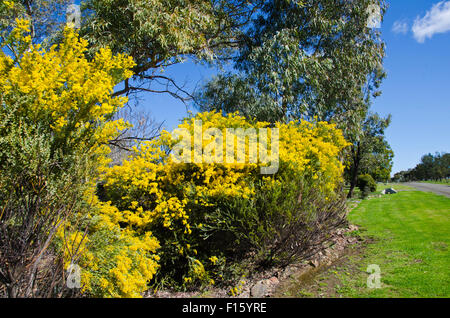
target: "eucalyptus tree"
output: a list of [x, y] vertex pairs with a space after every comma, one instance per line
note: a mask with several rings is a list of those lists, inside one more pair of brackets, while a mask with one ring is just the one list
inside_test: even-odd
[[[183, 62], [189, 59], [199, 63], [214, 64], [228, 60], [240, 45], [242, 30], [249, 22], [260, 6], [261, 0], [93, 0], [81, 1], [81, 22], [80, 35], [90, 43], [88, 55], [94, 55], [100, 48], [108, 46], [114, 53], [130, 55], [136, 64], [133, 68], [134, 76], [126, 80], [117, 87], [113, 95], [125, 95], [133, 98], [137, 104], [144, 94], [168, 94], [185, 103], [192, 99], [192, 92], [176, 79], [164, 72], [172, 66]], [[158, 134], [160, 126], [155, 120], [149, 129], [134, 130], [136, 136], [130, 132], [110, 142], [114, 149], [121, 153], [135, 141], [150, 140]], [[148, 117], [150, 109], [148, 109], [136, 117]], [[130, 114], [129, 118], [135, 118], [136, 114]], [[138, 122], [133, 126], [142, 127]], [[133, 113], [138, 112], [134, 108]]]
[[316, 116], [320, 119], [342, 123], [342, 127], [357, 127], [364, 116], [372, 97], [379, 95], [378, 89], [385, 74], [382, 64], [385, 53], [385, 47], [379, 30], [370, 26], [371, 8], [378, 7], [382, 17], [387, 6], [381, 0], [302, 0], [266, 0], [246, 32], [238, 54], [234, 60], [234, 70], [221, 74], [205, 85], [196, 95], [197, 108], [204, 110], [238, 111], [252, 116], [263, 117], [269, 121], [277, 121], [281, 117], [285, 119], [311, 118]]
[[190, 0], [87, 0], [82, 3], [82, 10], [83, 14], [81, 32], [82, 36], [88, 40], [91, 45], [91, 51], [95, 52], [100, 48], [107, 45], [116, 53], [125, 53], [133, 57], [136, 64], [133, 70], [135, 74], [134, 78], [124, 82], [123, 88], [115, 93], [116, 95], [138, 92], [167, 93], [183, 101], [188, 100], [192, 94], [173, 78], [162, 73], [166, 68], [190, 58], [198, 62], [211, 63], [228, 59], [232, 53], [240, 46], [242, 29], [249, 21], [258, 8], [259, 0]]
[[345, 172], [346, 178], [350, 185], [348, 196], [350, 199], [353, 195], [353, 191], [356, 186], [359, 174], [366, 172], [374, 175], [380, 174], [379, 177], [382, 180], [389, 176], [392, 168], [392, 163], [393, 153], [385, 138], [385, 131], [391, 122], [391, 114], [384, 119], [375, 113], [368, 113], [358, 133], [348, 136], [348, 140], [351, 144], [349, 150], [346, 154], [346, 170]]
[[361, 161], [360, 168], [362, 174], [370, 174], [376, 182], [388, 182], [391, 178], [391, 173], [393, 165], [394, 152], [386, 139], [382, 139], [377, 146], [377, 150], [371, 154], [363, 157]]
[[436, 152], [435, 155], [430, 153], [422, 156], [420, 163], [413, 168], [406, 171], [401, 171], [395, 174], [394, 179], [401, 182], [409, 181], [442, 180], [448, 180], [450, 177], [450, 153], [442, 153]]

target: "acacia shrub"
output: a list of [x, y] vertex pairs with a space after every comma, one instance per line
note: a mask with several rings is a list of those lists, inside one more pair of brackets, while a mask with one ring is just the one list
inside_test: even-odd
[[[158, 253], [160, 268], [153, 283], [183, 288], [220, 282], [224, 283], [235, 263], [250, 260], [260, 263], [287, 262], [293, 257], [303, 255], [317, 239], [342, 222], [343, 204], [339, 195], [343, 169], [340, 153], [347, 144], [341, 133], [334, 125], [323, 122], [311, 123], [306, 121], [275, 125], [279, 130], [279, 171], [272, 175], [261, 175], [260, 167], [267, 165], [259, 161], [255, 163], [215, 163], [205, 160], [200, 163], [178, 163], [170, 154], [180, 141], [180, 136], [163, 130], [159, 139], [143, 143], [134, 149], [134, 153], [120, 165], [105, 170], [104, 181], [98, 191], [99, 199], [117, 208], [108, 216], [122, 227], [141, 233], [151, 231], [161, 245]], [[268, 128], [270, 136], [273, 130], [268, 123], [250, 121], [236, 114], [223, 115], [213, 112], [207, 112], [188, 117], [178, 126], [190, 132], [191, 142], [194, 138], [194, 122], [201, 119], [203, 132], [208, 128], [215, 127], [222, 131], [225, 137], [225, 128]], [[203, 142], [203, 150], [215, 139]], [[190, 149], [188, 155], [193, 159], [195, 150]]]
[[[31, 43], [29, 21], [17, 19], [16, 26], [5, 38], [1, 37], [0, 64], [0, 288], [11, 297], [52, 297], [83, 294], [91, 296], [139, 296], [157, 269], [157, 240], [148, 232], [141, 236], [125, 230], [105, 217], [104, 211], [113, 208], [97, 201], [94, 191], [100, 171], [109, 164], [107, 142], [128, 125], [122, 120], [112, 120], [113, 114], [126, 103], [126, 98], [111, 96], [114, 86], [132, 75], [130, 69], [135, 63], [126, 55], [113, 55], [108, 48], [102, 48], [90, 61], [85, 57], [87, 42], [79, 38], [74, 30], [66, 27], [61, 43], [46, 49]], [[81, 289], [69, 289], [66, 284], [67, 270], [72, 263], [81, 267]]]

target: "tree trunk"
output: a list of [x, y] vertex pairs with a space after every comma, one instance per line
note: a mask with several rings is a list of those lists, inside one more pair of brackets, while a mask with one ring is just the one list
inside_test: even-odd
[[353, 192], [356, 185], [356, 181], [354, 177], [353, 178], [353, 174], [351, 179], [350, 186], [350, 187], [347, 197], [349, 199], [353, 197]]
[[7, 285], [7, 294], [8, 298], [17, 298], [17, 287], [13, 285], [9, 285], [8, 287]]
[[355, 186], [356, 188], [360, 159], [360, 144], [358, 141], [356, 148], [357, 148], [356, 153], [354, 148], [352, 149], [353, 155], [354, 153], [353, 159], [351, 172], [350, 183], [350, 188], [347, 197], [349, 199], [353, 197], [353, 193]]

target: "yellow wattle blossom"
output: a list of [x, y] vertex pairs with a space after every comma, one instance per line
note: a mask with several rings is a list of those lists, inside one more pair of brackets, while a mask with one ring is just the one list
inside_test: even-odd
[[215, 256], [210, 257], [209, 259], [213, 265], [217, 265], [216, 264], [218, 260], [219, 259]]
[[[183, 284], [192, 283], [199, 280], [208, 283], [210, 272], [220, 259], [216, 256], [202, 255], [197, 247], [202, 244], [201, 235], [216, 225], [208, 223], [208, 216], [216, 211], [218, 199], [224, 201], [239, 197], [252, 203], [257, 191], [271, 191], [279, 186], [282, 182], [277, 175], [260, 175], [260, 168], [267, 164], [260, 162], [242, 163], [211, 162], [207, 159], [201, 162], [187, 163], [175, 162], [169, 151], [180, 141], [179, 137], [167, 131], [162, 131], [160, 138], [142, 143], [134, 148], [131, 156], [119, 166], [106, 167], [103, 172], [106, 192], [122, 199], [101, 203], [110, 207], [104, 211], [111, 223], [118, 222], [134, 233], [144, 233], [150, 229], [157, 230], [162, 240], [169, 242], [160, 247], [165, 250], [165, 257], [172, 257], [171, 262], [188, 264]], [[274, 126], [279, 129], [279, 160], [283, 165], [283, 169], [289, 169], [292, 173], [309, 178], [317, 189], [331, 198], [336, 187], [342, 179], [343, 165], [338, 154], [348, 145], [342, 134], [334, 125], [323, 122], [312, 123], [304, 121], [302, 122], [279, 123]], [[179, 126], [190, 132], [192, 145], [194, 140], [195, 121], [201, 120], [203, 133], [210, 128], [216, 128], [225, 134], [227, 128], [267, 128], [269, 123], [259, 122], [252, 122], [237, 114], [222, 115], [214, 112], [198, 113], [195, 117], [185, 119]], [[192, 159], [198, 155], [193, 147], [188, 155]], [[202, 144], [202, 151], [213, 141], [209, 140]], [[249, 156], [248, 150], [244, 156], [248, 162]], [[268, 127], [268, 137], [273, 133]], [[258, 181], [260, 186], [256, 188]]]
[[[64, 28], [62, 42], [47, 49], [31, 43], [29, 20], [18, 19], [14, 28], [7, 39], [12, 54], [8, 56], [4, 50], [0, 50], [0, 99], [3, 107], [15, 110], [14, 116], [33, 126], [42, 125], [49, 130], [55, 139], [63, 141], [74, 155], [87, 153], [92, 161], [92, 171], [105, 172], [110, 160], [107, 156], [110, 150], [106, 143], [130, 125], [122, 119], [112, 120], [113, 115], [128, 101], [123, 97], [113, 97], [111, 93], [116, 85], [132, 75], [131, 68], [135, 65], [131, 57], [120, 54], [114, 56], [109, 48], [103, 48], [89, 61], [85, 55], [88, 43], [79, 37], [72, 28]], [[153, 215], [147, 213], [138, 202], [130, 202], [128, 211], [121, 211], [110, 202], [101, 202], [96, 195], [96, 185], [99, 175], [94, 173], [86, 182], [87, 189], [84, 194], [84, 203], [89, 211], [82, 229], [78, 228], [77, 220], [71, 220], [62, 225], [56, 235], [55, 244], [60, 247], [66, 269], [72, 262], [81, 267], [82, 292], [94, 297], [139, 297], [158, 270], [159, 257], [156, 252], [160, 244], [150, 231], [135, 231], [132, 227], [143, 227], [153, 222]], [[170, 202], [169, 208], [181, 206], [177, 199]], [[130, 226], [122, 229], [119, 222], [128, 222]], [[4, 2], [7, 6], [11, 6], [11, 2]]]
[[8, 9], [12, 9], [14, 6], [14, 2], [10, 1], [3, 1], [3, 2]]

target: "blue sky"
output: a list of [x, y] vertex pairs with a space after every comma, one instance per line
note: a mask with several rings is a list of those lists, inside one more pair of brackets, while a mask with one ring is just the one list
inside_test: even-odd
[[[391, 0], [382, 25], [382, 34], [387, 46], [386, 51], [387, 55], [384, 65], [388, 76], [382, 86], [383, 95], [375, 100], [372, 109], [383, 115], [392, 114], [392, 123], [386, 132], [386, 136], [395, 153], [393, 173], [413, 167], [420, 162], [421, 155], [437, 152], [450, 152], [450, 1], [422, 0]], [[167, 95], [152, 95], [143, 96], [140, 106], [150, 111], [156, 120], [165, 122], [165, 127], [172, 129], [178, 124], [179, 120], [187, 114], [186, 105]], [[187, 88], [193, 88], [197, 84], [209, 79], [217, 70], [188, 62], [166, 70], [166, 75], [172, 75], [180, 82], [188, 83]]]

